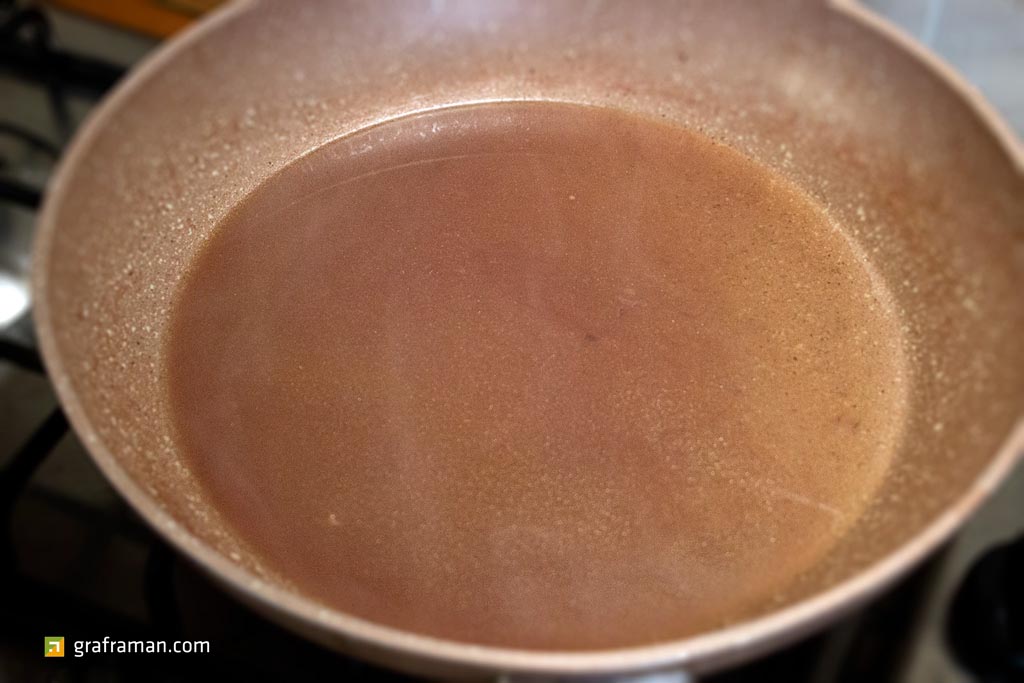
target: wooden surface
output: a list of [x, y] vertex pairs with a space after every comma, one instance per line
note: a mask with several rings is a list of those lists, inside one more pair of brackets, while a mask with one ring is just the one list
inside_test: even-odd
[[120, 27], [157, 37], [166, 37], [176, 32], [201, 15], [221, 4], [223, 0], [104, 0], [100, 3], [93, 0], [49, 0], [55, 5], [67, 10]]

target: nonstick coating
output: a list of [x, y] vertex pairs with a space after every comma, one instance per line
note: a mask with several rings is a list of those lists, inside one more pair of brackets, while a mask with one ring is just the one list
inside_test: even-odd
[[[820, 2], [448, 2], [240, 2], [160, 50], [119, 89], [79, 135], [48, 192], [35, 252], [34, 279], [37, 323], [44, 356], [70, 420], [103, 471], [139, 512], [171, 541], [258, 609], [330, 646], [422, 673], [468, 676], [499, 672], [610, 673], [678, 665], [698, 672], [738, 661], [806, 631], [879, 589], [945, 538], [1005, 475], [1020, 449], [1024, 431], [1014, 428], [1024, 410], [1024, 192], [1020, 149], [984, 105], [965, 97], [948, 75], [851, 9], [839, 10]], [[222, 216], [271, 174], [322, 143], [395, 116], [462, 102], [551, 99], [618, 108], [699, 130], [774, 170], [813, 197], [870, 261], [897, 303], [910, 376], [909, 416], [891, 466], [872, 504], [822, 564], [800, 577], [772, 609], [740, 623], [684, 640], [624, 650], [560, 654], [484, 648], [403, 633], [322, 608], [270, 575], [222, 523], [201, 493], [172, 439], [161, 356], [169, 309], [182, 275]]]

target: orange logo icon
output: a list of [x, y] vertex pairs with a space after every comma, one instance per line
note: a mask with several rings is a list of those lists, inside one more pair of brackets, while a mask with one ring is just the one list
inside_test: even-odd
[[64, 657], [64, 637], [45, 637], [45, 657]]

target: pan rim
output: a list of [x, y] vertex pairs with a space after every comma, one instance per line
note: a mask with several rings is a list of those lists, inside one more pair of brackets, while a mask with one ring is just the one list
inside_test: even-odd
[[[110, 484], [159, 535], [237, 595], [304, 628], [313, 628], [380, 651], [445, 666], [476, 670], [548, 675], [606, 674], [682, 667], [697, 674], [751, 658], [796, 639], [868, 600], [907, 572], [942, 543], [987, 499], [1024, 455], [1024, 417], [1020, 417], [991, 462], [952, 505], [896, 550], [828, 589], [773, 612], [703, 634], [662, 643], [603, 650], [575, 651], [530, 650], [478, 645], [417, 634], [379, 624], [322, 605], [293, 591], [270, 584], [229, 560], [177, 522], [127, 472], [97, 436], [64, 369], [56, 339], [47, 296], [50, 253], [63, 194], [79, 164], [106, 123], [139, 88], [182, 51], [258, 6], [258, 0], [242, 0], [217, 10], [147, 56], [94, 111], [76, 135], [49, 182], [37, 226], [32, 255], [32, 286], [35, 324], [44, 363], [62, 407], [89, 454]], [[989, 130], [1020, 175], [1024, 176], [1024, 146], [991, 105], [943, 61], [896, 27], [851, 0], [826, 0], [827, 8], [892, 42], [942, 81]]]

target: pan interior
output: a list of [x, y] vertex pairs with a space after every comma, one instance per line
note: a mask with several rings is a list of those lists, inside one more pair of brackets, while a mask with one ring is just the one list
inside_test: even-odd
[[898, 318], [890, 297], [860, 252], [822, 208], [775, 173], [702, 134], [616, 110], [548, 102], [453, 107], [392, 120], [327, 144], [268, 179], [225, 217], [196, 258], [176, 294], [163, 358], [176, 441], [207, 497], [248, 549], [287, 584], [331, 607], [391, 626], [465, 642], [536, 649], [582, 650], [647, 644], [699, 633], [765, 610], [799, 575], [822, 561], [869, 504], [901, 442], [908, 381]]

